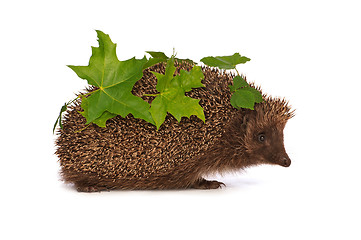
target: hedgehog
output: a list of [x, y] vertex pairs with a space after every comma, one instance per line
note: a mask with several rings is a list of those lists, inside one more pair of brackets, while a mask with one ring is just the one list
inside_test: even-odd
[[[246, 109], [236, 109], [230, 103], [231, 93], [229, 87], [234, 77], [232, 73], [209, 67], [203, 65], [202, 69], [204, 76], [202, 82], [205, 87], [195, 89], [185, 94], [190, 97], [200, 99], [199, 104], [204, 108], [205, 122], [194, 116], [177, 121], [172, 115], [168, 114], [165, 121], [157, 131], [155, 126], [141, 119], [134, 118], [131, 114], [125, 117], [117, 116], [107, 121], [105, 129], [94, 124], [86, 125], [86, 119], [78, 112], [82, 110], [80, 99], [68, 107], [62, 122], [63, 128], [57, 130], [56, 149], [55, 153], [59, 159], [60, 167], [60, 176], [64, 182], [73, 184], [78, 191], [85, 192], [94, 192], [117, 189], [131, 190], [140, 189], [216, 189], [226, 185], [222, 182], [204, 179], [209, 174], [238, 171], [249, 167], [264, 164], [270, 164], [290, 167], [291, 161], [284, 148], [283, 130], [288, 120], [294, 116], [294, 112], [285, 99], [273, 98], [262, 93], [261, 89], [252, 83], [250, 84], [263, 94], [263, 102], [255, 104], [254, 110]], [[156, 93], [156, 79], [152, 72], [165, 73], [165, 63], [160, 63], [143, 71], [143, 76], [134, 86], [132, 90], [133, 94], [142, 98], [150, 103], [155, 98], [149, 93]], [[182, 69], [188, 71], [194, 66], [189, 62], [176, 62], [176, 74]]]

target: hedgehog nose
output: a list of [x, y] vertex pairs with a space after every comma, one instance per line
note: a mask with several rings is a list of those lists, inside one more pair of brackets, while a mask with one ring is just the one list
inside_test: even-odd
[[289, 157], [287, 156], [288, 157], [283, 157], [281, 160], [281, 165], [284, 167], [289, 167], [291, 165], [291, 161]]

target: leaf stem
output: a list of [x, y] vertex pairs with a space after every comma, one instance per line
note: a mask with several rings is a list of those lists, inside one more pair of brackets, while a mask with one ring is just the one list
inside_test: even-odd
[[236, 67], [234, 68], [238, 76], [240, 76], [240, 74], [237, 69]]
[[68, 106], [74, 102], [78, 99], [82, 97], [86, 97], [100, 90], [101, 89], [97, 89], [97, 90], [90, 92], [78, 95], [75, 99], [72, 100], [67, 103], [66, 102], [66, 106]]
[[74, 132], [75, 133], [80, 133], [81, 132], [90, 126], [90, 124], [87, 125], [83, 128]]

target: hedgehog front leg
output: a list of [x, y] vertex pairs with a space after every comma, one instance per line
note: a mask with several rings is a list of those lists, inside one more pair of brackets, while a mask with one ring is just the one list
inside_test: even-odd
[[192, 186], [191, 184], [191, 188], [200, 189], [217, 189], [222, 187], [223, 186], [221, 185], [226, 186], [224, 183], [213, 180], [214, 181], [210, 181], [203, 178], [200, 178], [200, 179], [196, 181]]

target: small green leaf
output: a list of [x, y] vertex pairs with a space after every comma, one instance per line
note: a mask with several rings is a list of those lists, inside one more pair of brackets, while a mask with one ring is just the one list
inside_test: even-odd
[[151, 55], [151, 57], [144, 66], [143, 69], [149, 68], [150, 67], [158, 63], [165, 62], [169, 59], [163, 52], [147, 51], [145, 52]]
[[263, 101], [263, 99], [262, 95], [257, 89], [250, 87], [245, 87], [243, 88], [246, 92], [247, 91], [251, 92], [254, 96], [256, 104], [257, 103], [259, 103]]
[[235, 67], [236, 65], [245, 63], [248, 61], [250, 61], [250, 59], [244, 56], [242, 56], [238, 53], [236, 53], [231, 56], [226, 56], [206, 57], [201, 59], [201, 63], [202, 62], [207, 65], [213, 67], [218, 67], [221, 69], [235, 69]]
[[235, 76], [233, 80], [234, 84], [234, 85], [236, 89], [248, 86], [250, 85], [245, 81], [245, 79], [238, 75], [236, 77]]
[[253, 93], [243, 88], [242, 88], [233, 93], [233, 94], [230, 101], [232, 106], [238, 109], [241, 108], [247, 108], [253, 110], [254, 108], [255, 98]]
[[166, 60], [170, 59], [162, 52], [148, 51], [146, 51], [146, 53], [150, 54], [152, 58], [156, 58]]
[[59, 115], [54, 125], [53, 130], [53, 134], [54, 134], [56, 127], [58, 124], [59, 122], [59, 126], [62, 130], [63, 129], [62, 122], [62, 117], [63, 111], [64, 113], [67, 109], [67, 103], [65, 103], [61, 108]]
[[231, 91], [232, 92], [233, 92], [240, 88], [245, 87], [250, 85], [240, 76], [238, 74], [237, 76], [233, 78], [233, 85], [230, 85], [229, 87]]

